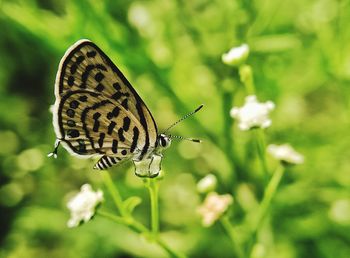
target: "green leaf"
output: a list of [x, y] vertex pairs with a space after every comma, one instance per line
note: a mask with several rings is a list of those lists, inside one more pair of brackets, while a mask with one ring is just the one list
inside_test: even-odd
[[136, 207], [137, 206], [142, 202], [142, 199], [141, 198], [136, 196], [131, 196], [133, 197], [130, 197], [123, 202], [123, 204], [125, 208], [126, 212], [127, 211], [130, 215]]

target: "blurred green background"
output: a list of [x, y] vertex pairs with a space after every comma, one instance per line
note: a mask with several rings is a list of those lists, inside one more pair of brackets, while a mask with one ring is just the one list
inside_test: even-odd
[[[68, 229], [66, 225], [69, 215], [66, 205], [67, 198], [86, 182], [104, 190], [100, 174], [92, 169], [93, 161], [74, 158], [61, 148], [57, 160], [47, 158], [46, 154], [52, 150], [55, 138], [49, 106], [54, 102], [54, 82], [58, 64], [66, 49], [80, 38], [89, 38], [104, 50], [125, 74], [152, 112], [160, 128], [165, 128], [185, 113], [204, 103], [205, 109], [179, 126], [172, 132], [185, 136], [199, 137], [205, 142], [199, 145], [188, 142], [173, 142], [172, 148], [166, 151], [162, 167], [166, 175], [160, 186], [161, 229], [165, 240], [173, 247], [193, 257], [232, 257], [231, 244], [220, 224], [203, 229], [196, 211], [203, 198], [196, 191], [196, 182], [208, 173], [214, 173], [219, 179], [218, 193], [234, 193], [235, 203], [231, 212], [232, 222], [243, 235], [237, 238], [244, 242], [244, 230], [240, 227], [246, 214], [254, 212], [263, 192], [264, 185], [251, 132], [240, 132], [228, 113], [233, 105], [241, 105], [246, 94], [236, 70], [221, 63], [221, 55], [233, 46], [248, 43], [251, 50], [247, 63], [252, 66], [258, 98], [262, 101], [271, 100], [277, 104], [271, 116], [274, 124], [266, 130], [267, 143], [289, 143], [305, 156], [305, 163], [287, 171], [276, 196], [267, 222], [259, 236], [260, 250], [255, 257], [293, 258], [298, 257], [350, 257], [350, 129], [349, 125], [350, 69], [350, 1], [322, 0], [257, 1], [202, 0], [106, 1], [15, 0], [0, 2], [0, 233], [0, 257], [165, 257], [162, 251], [126, 228], [99, 217], [77, 229]], [[136, 215], [144, 224], [149, 225], [149, 202], [147, 192], [140, 179], [134, 176], [132, 163], [111, 169], [113, 178], [120, 188], [124, 197], [140, 196], [144, 202], [136, 209]], [[106, 206], [114, 209], [105, 190]], [[269, 166], [272, 171], [277, 163], [269, 159]]]

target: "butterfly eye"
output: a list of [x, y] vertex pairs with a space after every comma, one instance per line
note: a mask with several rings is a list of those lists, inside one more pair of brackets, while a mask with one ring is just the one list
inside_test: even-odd
[[166, 146], [166, 140], [162, 137], [161, 139], [160, 137], [161, 146], [164, 147]]
[[159, 144], [162, 148], [166, 148], [170, 146], [171, 140], [169, 137], [163, 134], [160, 134], [159, 137]]

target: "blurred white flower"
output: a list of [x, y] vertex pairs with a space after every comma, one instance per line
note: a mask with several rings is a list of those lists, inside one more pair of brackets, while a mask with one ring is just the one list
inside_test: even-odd
[[255, 95], [250, 95], [245, 98], [245, 102], [244, 106], [240, 107], [233, 107], [230, 112], [231, 117], [236, 118], [239, 122], [239, 128], [242, 130], [248, 130], [257, 127], [266, 128], [271, 125], [271, 121], [268, 116], [269, 112], [273, 110], [275, 106], [272, 101], [268, 101], [264, 103], [258, 102]]
[[198, 209], [198, 213], [202, 216], [202, 222], [203, 226], [207, 227], [211, 226], [214, 222], [220, 218], [220, 217], [228, 208], [233, 202], [233, 198], [232, 196], [228, 194], [220, 195], [215, 192], [212, 192], [208, 194], [203, 203]]
[[304, 162], [304, 156], [294, 150], [289, 144], [285, 144], [281, 145], [270, 144], [267, 148], [267, 151], [276, 159], [289, 164], [300, 164]]
[[154, 36], [157, 31], [157, 27], [155, 23], [152, 19], [152, 16], [148, 9], [145, 5], [140, 2], [133, 2], [130, 6], [129, 10], [128, 11], [128, 19], [129, 23], [137, 29], [141, 36], [146, 37], [150, 37]]
[[339, 199], [332, 203], [332, 204], [328, 213], [328, 216], [335, 222], [345, 226], [348, 225], [350, 225], [350, 198], [344, 199], [346, 198], [342, 199]]
[[249, 47], [247, 44], [243, 44], [240, 46], [231, 48], [229, 51], [229, 52], [223, 54], [222, 57], [222, 62], [225, 64], [232, 66], [238, 66], [244, 63], [246, 60], [249, 54]]
[[162, 155], [158, 154], [155, 154], [150, 158], [139, 161], [135, 161], [135, 159], [133, 162], [135, 166], [135, 174], [140, 177], [151, 177], [149, 178], [157, 177], [159, 174], [161, 169], [161, 165]]
[[95, 213], [96, 208], [103, 200], [103, 192], [100, 190], [94, 192], [89, 184], [84, 184], [81, 188], [80, 192], [78, 193], [72, 198], [68, 201], [67, 206], [71, 213], [71, 217], [66, 225], [70, 228], [78, 226], [82, 222], [87, 222], [92, 218]]
[[253, 246], [251, 254], [251, 256], [249, 257], [254, 258], [259, 258], [268, 257], [266, 256], [267, 252], [266, 247], [261, 243], [257, 243]]
[[208, 174], [208, 175], [201, 179], [197, 184], [197, 188], [198, 192], [202, 193], [206, 193], [214, 190], [217, 184], [217, 178], [212, 174]]

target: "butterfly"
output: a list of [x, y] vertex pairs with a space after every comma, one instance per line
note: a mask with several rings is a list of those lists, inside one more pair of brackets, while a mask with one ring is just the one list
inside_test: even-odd
[[[154, 155], [161, 155], [162, 151], [170, 146], [172, 138], [178, 138], [190, 140], [194, 142], [200, 142], [200, 140], [165, 134], [173, 126], [201, 109], [202, 105], [172, 125], [163, 133], [159, 134], [155, 120], [144, 102], [122, 73], [106, 54], [95, 44], [89, 40], [83, 39], [73, 44], [66, 52], [60, 62], [55, 83], [55, 102], [52, 109], [54, 130], [56, 135], [55, 150], [48, 155], [57, 157], [57, 150], [60, 144], [71, 154], [83, 158], [100, 157], [93, 168], [103, 170], [130, 159], [136, 162], [152, 159]], [[152, 177], [157, 175], [145, 173], [138, 176]]]

